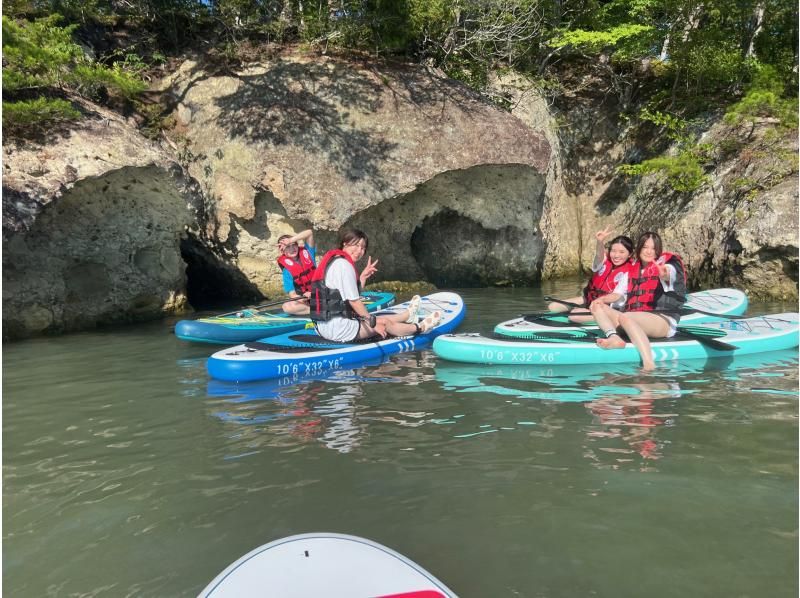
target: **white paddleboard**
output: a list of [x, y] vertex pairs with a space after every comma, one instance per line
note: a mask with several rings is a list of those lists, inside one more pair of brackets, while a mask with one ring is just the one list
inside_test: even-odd
[[296, 598], [449, 598], [457, 596], [441, 582], [416, 563], [393, 550], [378, 543], [355, 536], [331, 533], [307, 533], [283, 538], [264, 545], [243, 556], [226, 568], [198, 595], [202, 598], [252, 598], [257, 597]]

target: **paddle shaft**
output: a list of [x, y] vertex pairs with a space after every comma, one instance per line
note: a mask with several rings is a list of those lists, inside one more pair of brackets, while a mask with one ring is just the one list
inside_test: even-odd
[[[751, 316], [739, 315], [728, 315], [705, 311], [697, 308], [686, 306], [682, 306], [677, 310], [686, 313], [698, 313], [723, 319], [745, 319]], [[548, 296], [543, 297], [546, 301], [550, 301], [562, 304], [574, 308], [585, 308], [585, 306], [571, 302], [562, 300]], [[651, 310], [650, 313], [669, 313], [675, 310]], [[559, 313], [554, 313], [552, 317], [558, 315], [564, 315]], [[547, 314], [541, 314], [541, 317], [548, 317]]]
[[266, 308], [271, 307], [285, 303], [303, 300], [307, 300], [308, 298], [302, 296], [296, 298], [286, 299], [282, 299], [265, 304], [257, 306], [243, 308], [238, 310], [218, 315], [217, 317], [222, 317], [235, 314], [239, 312], [243, 309], [251, 309], [258, 310]]

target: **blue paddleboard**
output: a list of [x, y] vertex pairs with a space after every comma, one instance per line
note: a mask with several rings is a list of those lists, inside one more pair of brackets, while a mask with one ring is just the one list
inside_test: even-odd
[[[242, 309], [237, 312], [193, 320], [180, 320], [175, 327], [175, 335], [182, 340], [218, 344], [231, 344], [254, 341], [263, 338], [283, 334], [313, 326], [308, 318], [291, 316], [282, 312], [278, 313], [254, 309]], [[377, 292], [365, 292], [361, 294], [365, 307], [371, 312], [389, 307], [394, 303], [395, 297], [393, 293]]]
[[[313, 329], [286, 334], [236, 346], [216, 352], [207, 360], [207, 369], [211, 377], [221, 380], [241, 382], [279, 377], [299, 381], [304, 377], [315, 376], [382, 358], [390, 354], [420, 349], [429, 345], [437, 336], [453, 331], [465, 317], [465, 307], [461, 296], [450, 292], [440, 292], [422, 297], [418, 317], [421, 321], [426, 315], [438, 310], [444, 316], [437, 326], [426, 333], [405, 337], [394, 337], [374, 342], [342, 343], [331, 342], [319, 337]], [[400, 313], [408, 307], [407, 302], [392, 307], [382, 313]]]

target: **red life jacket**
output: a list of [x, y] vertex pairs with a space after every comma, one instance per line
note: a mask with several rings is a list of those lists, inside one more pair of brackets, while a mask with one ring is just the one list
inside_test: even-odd
[[615, 266], [607, 256], [601, 269], [595, 272], [583, 292], [585, 304], [588, 306], [591, 302], [614, 291], [620, 275], [624, 273], [628, 273], [632, 264], [628, 259], [619, 266]]
[[311, 281], [310, 318], [314, 321], [327, 321], [335, 317], [342, 317], [354, 319], [357, 315], [352, 309], [348, 301], [343, 299], [338, 289], [331, 289], [325, 285], [325, 277], [330, 266], [337, 258], [344, 258], [352, 267], [358, 282], [358, 272], [350, 255], [342, 250], [336, 249], [327, 252], [314, 272]]
[[316, 267], [312, 258], [309, 252], [304, 246], [298, 249], [297, 259], [293, 259], [284, 255], [278, 256], [277, 261], [280, 267], [289, 271], [293, 279], [295, 289], [300, 295], [310, 291], [310, 286]]
[[[678, 310], [685, 300], [686, 284], [686, 273], [680, 256], [664, 252], [654, 261], [643, 268], [640, 260], [634, 263], [629, 273], [629, 280], [627, 298], [625, 311], [652, 311], [658, 307], [665, 310], [673, 309]], [[658, 265], [663, 265], [671, 261], [677, 272], [674, 293], [665, 294], [659, 277]], [[668, 300], [658, 303], [662, 298], [666, 296]]]

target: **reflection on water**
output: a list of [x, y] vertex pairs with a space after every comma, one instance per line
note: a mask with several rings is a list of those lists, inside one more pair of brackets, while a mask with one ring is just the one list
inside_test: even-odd
[[312, 443], [346, 454], [356, 450], [370, 434], [370, 426], [379, 423], [402, 427], [443, 426], [454, 439], [467, 439], [488, 434], [527, 430], [537, 425], [553, 429], [552, 421], [537, 422], [514, 416], [510, 410], [503, 421], [477, 422], [463, 413], [395, 409], [390, 400], [379, 407], [363, 397], [380, 383], [383, 396], [392, 397], [392, 385], [418, 385], [435, 381], [446, 391], [506, 396], [509, 409], [520, 405], [519, 399], [583, 404], [591, 420], [584, 428], [585, 435], [583, 456], [596, 466], [616, 468], [635, 462], [640, 471], [655, 471], [652, 462], [662, 458], [665, 441], [658, 439], [658, 428], [676, 426], [681, 410], [675, 400], [700, 392], [710, 384], [718, 393], [722, 384], [734, 391], [793, 394], [797, 392], [745, 384], [759, 377], [783, 377], [797, 369], [797, 352], [791, 350], [731, 358], [663, 364], [655, 371], [643, 374], [635, 364], [592, 364], [578, 367], [473, 365], [452, 363], [437, 359], [430, 352], [394, 355], [391, 359], [297, 383], [283, 379], [241, 384], [210, 380], [207, 385], [207, 396], [220, 400], [208, 402], [212, 414], [227, 425], [228, 451], [224, 459], [236, 459], [257, 454], [264, 446], [300, 449]]
[[[797, 351], [765, 355], [758, 361], [725, 360], [672, 364], [643, 376], [635, 366], [561, 368], [458, 365], [438, 360], [430, 351], [393, 355], [390, 360], [320, 378], [233, 385], [210, 381], [204, 364], [213, 347], [178, 342], [165, 322], [6, 345], [3, 359], [3, 588], [8, 596], [193, 596], [229, 563], [257, 545], [292, 534], [325, 529], [369, 537], [400, 550], [439, 576], [462, 597], [507, 596], [791, 596], [797, 596]], [[578, 283], [567, 288], [467, 290], [464, 294], [469, 310], [463, 329], [489, 333], [497, 322], [544, 306], [541, 294], [574, 296]]]
[[[612, 455], [614, 461], [610, 466], [615, 468], [624, 463], [634, 461], [631, 455], [637, 454], [647, 461], [661, 458], [661, 448], [656, 433], [656, 427], [674, 425], [679, 413], [665, 413], [660, 410], [658, 400], [666, 398], [679, 398], [682, 394], [679, 383], [633, 383], [632, 387], [639, 391], [635, 397], [610, 393], [585, 405], [599, 425], [590, 427], [587, 433], [587, 439], [598, 441], [596, 447], [587, 443], [586, 457], [601, 466], [605, 465], [603, 456]], [[623, 447], [613, 447], [609, 441], [615, 439], [622, 441]]]
[[[233, 431], [229, 437], [238, 452], [226, 458], [246, 456], [256, 453], [261, 446], [296, 446], [314, 442], [342, 453], [349, 453], [359, 446], [371, 422], [380, 422], [409, 427], [421, 425], [429, 414], [424, 412], [410, 412], [397, 409], [373, 409], [361, 400], [368, 385], [417, 385], [433, 379], [433, 356], [431, 352], [393, 355], [390, 359], [366, 364], [356, 369], [340, 370], [319, 379], [310, 379], [297, 383], [288, 383], [284, 378], [241, 384], [210, 380], [207, 386], [207, 396], [223, 399], [218, 403], [211, 403], [215, 416], [231, 426]], [[391, 386], [383, 386], [382, 391], [391, 394]]]
[[[635, 461], [638, 454], [640, 471], [655, 471], [650, 462], [661, 458], [664, 442], [658, 439], [657, 428], [676, 425], [680, 412], [675, 401], [683, 396], [703, 392], [704, 387], [712, 387], [717, 394], [726, 387], [735, 392], [762, 392], [797, 396], [797, 391], [764, 388], [747, 383], [761, 377], [780, 378], [796, 374], [799, 354], [794, 349], [767, 353], [701, 361], [691, 360], [683, 362], [663, 363], [654, 371], [643, 374], [637, 364], [589, 364], [581, 366], [518, 366], [460, 364], [441, 361], [436, 366], [436, 377], [445, 389], [461, 393], [488, 393], [517, 399], [583, 403], [592, 417], [592, 424], [587, 426], [584, 456], [598, 466], [616, 468]], [[512, 400], [506, 400], [513, 405], [520, 405]]]

